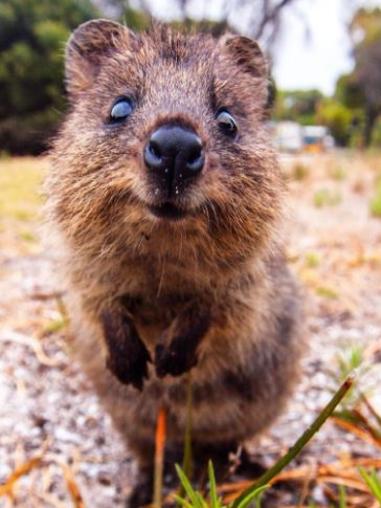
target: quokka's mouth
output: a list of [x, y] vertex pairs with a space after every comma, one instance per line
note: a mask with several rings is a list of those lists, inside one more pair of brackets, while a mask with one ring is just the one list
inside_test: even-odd
[[149, 208], [150, 211], [154, 216], [162, 219], [173, 220], [173, 221], [180, 220], [186, 216], [187, 212], [179, 208], [170, 202], [167, 202], [160, 205], [150, 205]]

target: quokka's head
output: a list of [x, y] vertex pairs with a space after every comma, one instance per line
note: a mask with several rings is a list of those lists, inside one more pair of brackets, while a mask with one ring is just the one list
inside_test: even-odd
[[184, 229], [194, 221], [217, 224], [232, 229], [249, 228], [252, 236], [259, 236], [261, 230], [272, 223], [277, 214], [280, 184], [280, 179], [265, 127], [265, 118], [268, 89], [267, 65], [258, 44], [245, 37], [227, 34], [217, 38], [205, 34], [185, 35], [160, 25], [143, 34], [136, 34], [123, 25], [107, 20], [94, 20], [81, 25], [71, 36], [66, 48], [66, 84], [71, 107], [65, 124], [53, 150], [55, 164], [54, 189], [62, 216], [76, 216], [78, 227], [96, 213], [112, 226], [117, 212], [118, 217], [134, 217], [135, 223], [150, 223], [153, 228]]

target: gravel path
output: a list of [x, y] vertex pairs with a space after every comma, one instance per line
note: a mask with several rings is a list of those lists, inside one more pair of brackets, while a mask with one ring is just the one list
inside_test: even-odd
[[[17, 506], [28, 508], [63, 507], [75, 506], [72, 496], [76, 485], [82, 494], [85, 506], [91, 508], [122, 507], [134, 474], [134, 465], [79, 369], [67, 356], [64, 340], [65, 330], [60, 327], [61, 317], [55, 296], [58, 290], [51, 283], [51, 265], [47, 254], [37, 245], [28, 255], [9, 248], [0, 233], [0, 284], [0, 483], [5, 481], [17, 467], [34, 457], [44, 454], [40, 465], [18, 480], [14, 487], [14, 505], [8, 497], [0, 497], [0, 507]], [[362, 345], [366, 361], [373, 367], [363, 383], [380, 384], [381, 340], [381, 219], [369, 217], [368, 205], [379, 166], [377, 160], [339, 155], [282, 159], [283, 167], [290, 180], [290, 219], [287, 232], [289, 257], [292, 268], [305, 286], [305, 301], [310, 349], [304, 361], [304, 376], [288, 410], [270, 431], [251, 446], [251, 451], [263, 465], [271, 464], [298, 436], [316, 415], [337, 385], [337, 355], [356, 345]], [[329, 463], [344, 455], [376, 457], [380, 450], [329, 422], [297, 461], [303, 464]], [[327, 502], [323, 488], [315, 487], [313, 494], [320, 506]], [[374, 407], [381, 408], [381, 392], [376, 390], [371, 397]], [[324, 194], [331, 197], [331, 203], [318, 207], [317, 196]], [[288, 506], [292, 502], [293, 494], [284, 494], [281, 505]]]

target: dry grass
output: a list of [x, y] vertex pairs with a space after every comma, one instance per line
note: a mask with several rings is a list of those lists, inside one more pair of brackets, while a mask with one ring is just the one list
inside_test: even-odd
[[47, 169], [47, 162], [45, 158], [6, 158], [0, 159], [0, 231], [3, 242], [10, 252], [19, 252], [23, 253], [34, 252], [38, 249], [39, 236], [36, 227], [42, 202], [41, 185], [44, 174]]

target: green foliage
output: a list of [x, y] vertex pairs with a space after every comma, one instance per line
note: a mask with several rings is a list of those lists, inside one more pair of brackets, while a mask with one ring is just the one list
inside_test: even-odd
[[[175, 467], [181, 483], [182, 487], [185, 491], [186, 497], [176, 496], [176, 501], [184, 508], [228, 508], [232, 506], [232, 504], [227, 505], [222, 502], [221, 498], [218, 497], [217, 488], [214, 470], [212, 462], [209, 460], [208, 467], [209, 491], [209, 497], [206, 498], [192, 486], [184, 471], [177, 465]], [[255, 489], [246, 495], [238, 504], [236, 508], [247, 508], [251, 503], [255, 502], [256, 508], [260, 508], [260, 498], [262, 494], [269, 486], [265, 485]]]
[[284, 91], [278, 91], [274, 114], [275, 120], [292, 120], [304, 125], [322, 124], [328, 127], [338, 145], [343, 146], [361, 147], [366, 146], [381, 146], [381, 23], [381, 8], [362, 8], [357, 10], [348, 29], [353, 41], [353, 54], [355, 62], [354, 71], [343, 75], [337, 81], [334, 97], [324, 97], [318, 90]]
[[361, 476], [368, 487], [370, 491], [376, 500], [381, 504], [381, 480], [378, 476], [375, 470], [373, 469], [368, 473], [364, 468], [360, 467], [359, 470]]
[[0, 146], [11, 152], [24, 153], [36, 153], [45, 147], [46, 138], [54, 129], [59, 119], [60, 113], [65, 105], [63, 97], [63, 61], [64, 45], [71, 30], [83, 22], [98, 15], [89, 0], [61, 0], [55, 3], [48, 0], [4, 0], [0, 6], [0, 95], [2, 99], [0, 105]]
[[317, 123], [327, 126], [330, 130], [336, 141], [339, 145], [344, 146], [348, 145], [353, 118], [353, 113], [349, 108], [333, 99], [325, 99], [320, 102], [316, 117]]
[[279, 120], [289, 120], [296, 121], [304, 125], [309, 125], [315, 123], [315, 115], [319, 104], [323, 97], [323, 94], [317, 90], [313, 89], [311, 90], [304, 90], [282, 91], [277, 92], [274, 114], [275, 118]]

